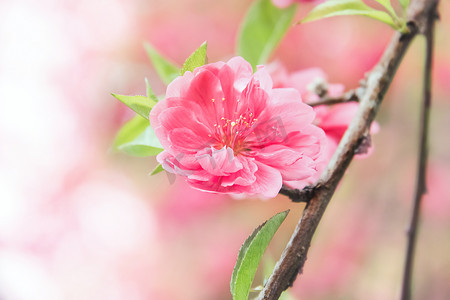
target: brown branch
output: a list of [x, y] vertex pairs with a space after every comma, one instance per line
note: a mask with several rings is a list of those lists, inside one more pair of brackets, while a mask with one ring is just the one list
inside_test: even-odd
[[400, 63], [409, 45], [418, 32], [422, 32], [430, 12], [439, 0], [412, 0], [408, 12], [409, 21], [408, 25], [410, 32], [406, 34], [395, 33], [379, 62], [367, 76], [366, 85], [361, 97], [358, 111], [347, 130], [326, 169], [322, 174], [317, 188], [315, 188], [299, 222], [291, 238], [267, 283], [257, 299], [271, 300], [278, 299], [283, 291], [292, 286], [299, 272], [301, 273], [313, 235], [328, 204], [338, 184], [360, 145], [368, 134], [370, 126]]
[[356, 93], [356, 90], [350, 90], [350, 91], [346, 93], [341, 97], [331, 97], [327, 94], [319, 98], [321, 99], [315, 102], [309, 103], [307, 103], [311, 106], [327, 105], [331, 105], [355, 101], [359, 101], [359, 99]]
[[417, 173], [414, 200], [409, 228], [407, 234], [407, 246], [402, 285], [401, 300], [411, 300], [411, 285], [413, 270], [413, 262], [416, 242], [420, 209], [423, 196], [426, 192], [426, 171], [428, 152], [428, 132], [430, 115], [431, 101], [432, 64], [433, 58], [434, 25], [437, 18], [437, 3], [435, 3], [429, 13], [424, 34], [426, 39], [426, 45], [425, 62], [423, 84], [423, 96], [419, 134], [419, 146], [417, 168]]
[[317, 186], [308, 186], [302, 189], [303, 190], [296, 189], [292, 189], [283, 185], [283, 186], [279, 192], [279, 194], [281, 194], [289, 197], [292, 201], [293, 202], [304, 202], [308, 203], [312, 197], [316, 190]]

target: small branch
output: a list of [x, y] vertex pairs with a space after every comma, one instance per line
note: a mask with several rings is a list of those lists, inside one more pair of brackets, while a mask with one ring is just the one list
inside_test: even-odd
[[331, 105], [355, 101], [359, 101], [359, 99], [356, 93], [356, 90], [351, 90], [345, 94], [341, 97], [331, 97], [327, 95], [325, 95], [315, 102], [309, 103], [308, 104], [313, 107], [315, 106], [324, 105]]
[[[407, 49], [416, 34], [423, 31], [424, 20], [429, 16], [428, 12], [437, 4], [438, 0], [412, 0], [408, 10], [409, 20], [408, 24], [410, 32], [406, 34], [396, 33], [388, 46], [379, 62], [367, 76], [366, 85], [360, 97], [360, 104], [357, 112], [326, 169], [319, 180], [320, 188], [315, 188], [300, 220], [291, 238], [267, 283], [257, 299], [271, 300], [278, 299], [283, 291], [292, 286], [299, 272], [301, 273], [313, 235], [330, 200], [336, 188], [360, 145], [363, 141], [368, 132], [386, 92]], [[282, 192], [286, 194], [287, 190]]]
[[279, 194], [282, 194], [288, 196], [293, 202], [297, 202], [298, 203], [303, 202], [308, 203], [311, 198], [312, 200], [312, 198], [318, 187], [317, 185], [315, 186], [308, 186], [302, 189], [303, 190], [296, 189], [292, 189], [283, 185], [283, 186], [279, 192]]
[[437, 17], [437, 10], [436, 12], [437, 2], [430, 11], [424, 34], [426, 39], [425, 65], [423, 83], [423, 99], [421, 112], [419, 145], [417, 171], [416, 183], [414, 200], [410, 223], [407, 235], [408, 240], [406, 253], [402, 285], [401, 300], [411, 300], [411, 286], [413, 270], [413, 263], [418, 226], [420, 210], [423, 195], [426, 193], [426, 169], [428, 153], [428, 132], [430, 115], [431, 101], [432, 64], [433, 58], [434, 23]]

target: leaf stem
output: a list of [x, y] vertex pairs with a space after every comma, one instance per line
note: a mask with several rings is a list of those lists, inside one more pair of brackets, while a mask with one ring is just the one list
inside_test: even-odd
[[423, 196], [426, 192], [426, 172], [428, 153], [428, 137], [431, 101], [432, 70], [433, 54], [434, 32], [434, 25], [437, 15], [436, 6], [430, 11], [430, 15], [427, 19], [424, 35], [426, 40], [425, 64], [423, 82], [423, 98], [421, 112], [419, 145], [416, 182], [414, 199], [409, 228], [407, 232], [407, 245], [402, 285], [401, 300], [411, 300], [411, 286], [413, 270], [413, 264], [418, 227], [420, 212], [420, 208]]

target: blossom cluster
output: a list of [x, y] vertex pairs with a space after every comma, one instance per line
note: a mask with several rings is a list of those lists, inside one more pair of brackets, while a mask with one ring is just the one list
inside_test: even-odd
[[280, 64], [274, 63], [267, 67], [259, 66], [254, 74], [249, 63], [240, 57], [235, 57], [226, 62], [218, 62], [202, 66], [177, 78], [168, 86], [165, 99], [155, 106], [150, 115], [150, 122], [157, 136], [165, 150], [158, 155], [157, 159], [167, 171], [184, 177], [191, 186], [200, 190], [219, 193], [257, 195], [265, 197], [275, 197], [283, 184], [293, 188], [301, 189], [307, 185], [315, 183], [336, 149], [339, 142], [358, 108], [358, 104], [354, 102], [343, 103], [332, 106], [320, 105], [312, 107], [309, 105], [319, 100], [318, 89], [332, 98], [342, 96], [345, 87], [340, 84], [327, 84], [326, 74], [318, 68], [312, 68], [290, 73]]
[[315, 114], [313, 108], [302, 102], [300, 94], [295, 88], [274, 88], [272, 79], [266, 67], [260, 67], [253, 75], [252, 66], [241, 57], [234, 57], [226, 63], [218, 62], [202, 66], [177, 78], [168, 86], [165, 99], [157, 104], [150, 114], [150, 122], [157, 136], [165, 150], [158, 155], [157, 159], [167, 171], [186, 177], [187, 183], [200, 190], [220, 193], [258, 195], [265, 197], [275, 197], [284, 182], [294, 181], [304, 186], [319, 175], [324, 165], [325, 159], [326, 139], [323, 130], [314, 124]]

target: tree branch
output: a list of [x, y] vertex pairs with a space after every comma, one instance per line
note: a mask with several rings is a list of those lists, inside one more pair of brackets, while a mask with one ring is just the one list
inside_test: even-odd
[[318, 186], [308, 186], [302, 189], [303, 190], [296, 189], [292, 189], [283, 185], [279, 193], [287, 196], [294, 202], [304, 202], [308, 203], [314, 194], [317, 187]]
[[367, 76], [366, 85], [361, 97], [358, 111], [342, 139], [337, 149], [310, 196], [308, 203], [298, 224], [291, 238], [267, 283], [257, 299], [271, 300], [279, 298], [282, 292], [292, 285], [296, 278], [298, 273], [301, 273], [313, 235], [328, 204], [338, 184], [343, 176], [358, 148], [368, 135], [371, 124], [400, 63], [409, 45], [417, 33], [423, 33], [429, 13], [439, 0], [412, 0], [408, 12], [408, 25], [410, 32], [406, 34], [396, 32], [378, 63]]
[[423, 195], [426, 193], [426, 169], [428, 153], [428, 132], [431, 103], [431, 91], [433, 51], [434, 29], [434, 24], [437, 17], [437, 3], [435, 3], [429, 13], [424, 34], [426, 39], [426, 45], [425, 62], [423, 84], [423, 99], [421, 113], [419, 140], [419, 145], [416, 182], [414, 201], [410, 223], [407, 235], [408, 238], [403, 277], [401, 297], [402, 300], [411, 300], [411, 285], [413, 270], [413, 263], [420, 209]]
[[359, 99], [356, 93], [356, 90], [350, 90], [350, 91], [346, 93], [341, 97], [331, 97], [327, 94], [321, 97], [320, 96], [320, 100], [312, 103], [308, 103], [308, 105], [313, 106], [311, 107], [322, 105], [332, 105], [336, 104], [349, 102], [354, 101], [359, 101]]

